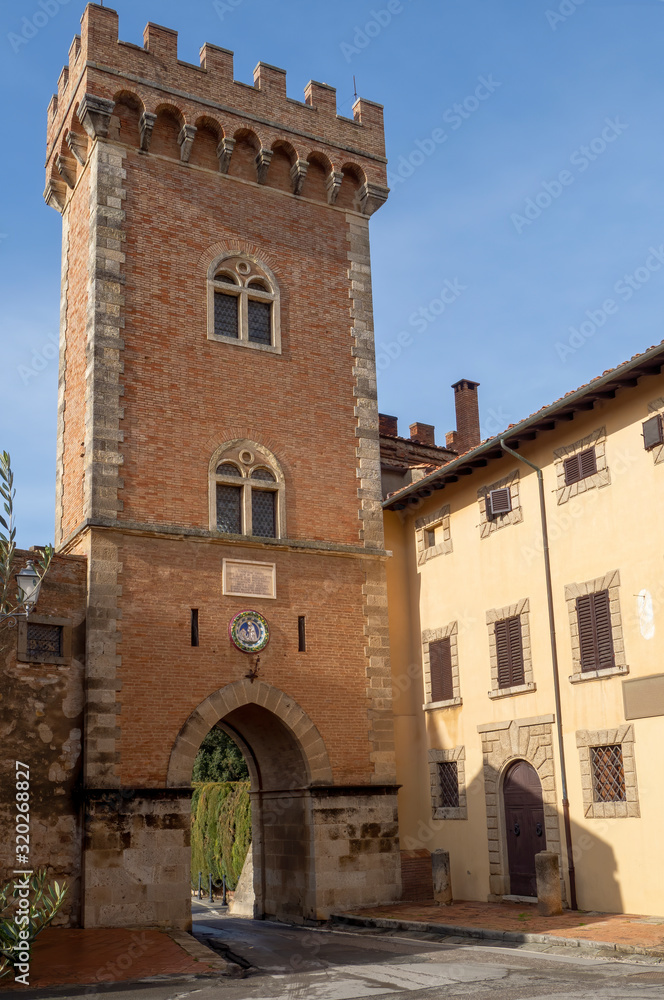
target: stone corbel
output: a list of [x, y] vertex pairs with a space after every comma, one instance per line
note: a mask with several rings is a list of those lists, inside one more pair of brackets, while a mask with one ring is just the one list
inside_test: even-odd
[[262, 147], [255, 159], [255, 162], [257, 170], [257, 179], [259, 184], [266, 184], [269, 166], [273, 157], [273, 152]]
[[344, 175], [342, 171], [332, 171], [328, 177], [326, 182], [327, 198], [328, 204], [332, 205], [336, 204], [337, 199], [341, 186]]
[[67, 145], [75, 157], [82, 166], [85, 166], [87, 157], [84, 151], [84, 147], [82, 137], [72, 130], [69, 130], [66, 135], [66, 141]]
[[47, 183], [44, 193], [44, 199], [47, 205], [62, 214], [66, 203], [67, 191], [66, 185], [62, 182], [51, 179]]
[[73, 189], [75, 187], [76, 177], [76, 169], [74, 161], [61, 155], [58, 155], [55, 161], [56, 169], [68, 186]]
[[290, 175], [292, 184], [293, 194], [299, 196], [301, 193], [306, 176], [309, 164], [307, 160], [297, 159], [295, 163], [291, 166]]
[[181, 130], [178, 137], [178, 142], [180, 146], [180, 157], [182, 162], [188, 162], [190, 157], [192, 147], [195, 135], [197, 131], [196, 127], [191, 125], [184, 125]]
[[221, 173], [228, 174], [233, 151], [237, 140], [230, 138], [224, 138], [219, 143], [216, 151], [219, 162], [219, 169]]
[[359, 191], [361, 210], [363, 214], [370, 216], [382, 206], [387, 200], [389, 193], [389, 189], [385, 187], [371, 183], [366, 182], [361, 187]]
[[115, 102], [89, 94], [85, 94], [78, 108], [78, 117], [88, 135], [93, 139], [107, 137], [109, 129], [111, 116], [115, 106]]
[[150, 112], [144, 111], [141, 115], [139, 122], [140, 134], [140, 149], [146, 152], [149, 150], [153, 129], [157, 119], [157, 115]]

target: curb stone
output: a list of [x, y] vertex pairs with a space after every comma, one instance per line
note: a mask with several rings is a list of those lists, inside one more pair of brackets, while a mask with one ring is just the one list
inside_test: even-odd
[[452, 936], [480, 940], [492, 940], [506, 943], [523, 944], [556, 945], [569, 948], [576, 948], [583, 952], [600, 950], [617, 955], [640, 955], [649, 957], [659, 962], [664, 961], [664, 949], [577, 938], [560, 937], [548, 934], [493, 930], [486, 928], [477, 928], [380, 917], [364, 917], [346, 914], [331, 914], [329, 919], [331, 924], [423, 932], [435, 934], [444, 937]]

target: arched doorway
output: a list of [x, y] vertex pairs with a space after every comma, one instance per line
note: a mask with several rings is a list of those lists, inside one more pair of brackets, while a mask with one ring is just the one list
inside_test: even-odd
[[503, 794], [510, 889], [510, 894], [533, 897], [537, 895], [535, 868], [535, 854], [547, 849], [541, 784], [536, 769], [525, 760], [518, 760], [511, 764], [505, 774], [503, 785]]
[[331, 782], [331, 770], [323, 741], [313, 723], [295, 703], [281, 692], [261, 682], [253, 684], [243, 681], [229, 686], [214, 694], [195, 711], [182, 730], [172, 751], [167, 784], [178, 787], [190, 781], [194, 760], [203, 739], [214, 725], [220, 727], [235, 741], [245, 757], [251, 777], [252, 847], [254, 874], [255, 916], [297, 922], [317, 919], [316, 876], [314, 850], [312, 788]]

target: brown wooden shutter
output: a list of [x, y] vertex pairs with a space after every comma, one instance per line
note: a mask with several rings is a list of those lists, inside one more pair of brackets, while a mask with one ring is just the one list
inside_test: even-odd
[[644, 443], [644, 449], [650, 450], [664, 442], [663, 428], [661, 415], [657, 414], [643, 423], [642, 427]]
[[565, 481], [566, 485], [570, 485], [590, 476], [595, 474], [597, 470], [595, 447], [585, 450], [564, 460], [564, 465]]
[[495, 633], [498, 667], [498, 687], [503, 688], [521, 685], [525, 682], [525, 673], [522, 642], [520, 616], [515, 616], [495, 623]]
[[451, 658], [451, 642], [450, 637], [430, 643], [429, 648], [431, 687], [431, 701], [436, 702], [450, 700], [454, 697]]
[[611, 623], [609, 594], [606, 590], [577, 598], [577, 616], [579, 635], [581, 666], [582, 671], [592, 671], [613, 666], [615, 664]]
[[581, 479], [589, 477], [595, 474], [597, 470], [595, 447], [585, 450], [578, 454]]

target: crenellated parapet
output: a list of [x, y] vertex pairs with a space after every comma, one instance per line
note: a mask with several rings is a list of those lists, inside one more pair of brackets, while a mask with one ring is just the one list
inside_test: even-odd
[[[255, 69], [253, 86], [233, 80], [233, 53], [207, 42], [201, 50], [200, 66], [178, 60], [176, 31], [152, 23], [146, 26], [143, 46], [119, 41], [117, 12], [91, 3], [83, 14], [81, 35], [75, 38], [69, 52], [69, 65], [63, 69], [48, 110], [47, 157], [47, 201], [61, 210], [85, 165], [89, 144], [100, 138], [134, 147], [147, 155], [171, 156], [186, 165], [203, 167], [268, 186], [280, 186], [295, 197], [311, 197], [370, 216], [387, 198], [383, 113], [381, 105], [359, 98], [353, 106], [353, 119], [337, 115], [335, 88], [310, 80], [302, 102], [286, 96], [286, 71], [262, 62]], [[168, 144], [161, 134], [175, 134], [177, 142]]]

